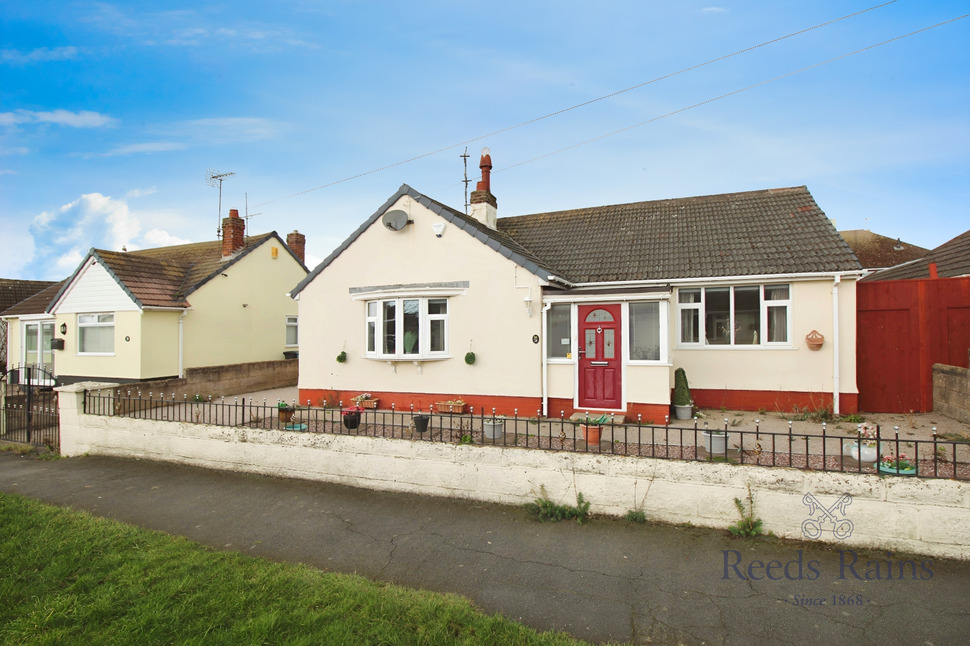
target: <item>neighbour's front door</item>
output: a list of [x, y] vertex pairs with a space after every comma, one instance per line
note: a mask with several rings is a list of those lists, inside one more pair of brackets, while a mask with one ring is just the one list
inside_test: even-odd
[[579, 394], [578, 403], [580, 408], [601, 409], [620, 409], [622, 405], [621, 326], [620, 304], [610, 305], [582, 305], [578, 307], [579, 331]]

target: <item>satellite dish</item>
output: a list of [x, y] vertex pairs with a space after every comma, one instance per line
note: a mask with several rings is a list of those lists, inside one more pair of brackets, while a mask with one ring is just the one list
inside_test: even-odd
[[409, 222], [408, 216], [406, 212], [402, 210], [393, 210], [384, 214], [382, 218], [382, 222], [387, 229], [394, 231], [401, 231]]

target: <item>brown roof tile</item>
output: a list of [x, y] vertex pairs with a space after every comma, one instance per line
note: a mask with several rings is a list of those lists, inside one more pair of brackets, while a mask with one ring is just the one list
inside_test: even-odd
[[921, 258], [930, 252], [924, 248], [874, 233], [868, 230], [848, 230], [839, 232], [855, 254], [864, 268], [869, 269], [878, 269], [890, 267]]
[[970, 276], [970, 231], [966, 231], [929, 252], [922, 258], [906, 263], [876, 272], [862, 279], [868, 281], [929, 278], [929, 262], [936, 263], [938, 277], [947, 277]]
[[50, 283], [48, 287], [2, 312], [3, 316], [17, 316], [33, 314], [41, 314], [46, 312], [47, 308], [56, 297], [61, 289], [69, 281], [65, 280], [60, 282]]
[[9, 308], [35, 295], [56, 283], [53, 281], [40, 281], [9, 279], [0, 279], [0, 315]]

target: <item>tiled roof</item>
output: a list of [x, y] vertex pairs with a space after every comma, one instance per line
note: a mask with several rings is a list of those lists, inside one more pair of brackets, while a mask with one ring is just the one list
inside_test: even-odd
[[890, 267], [921, 258], [927, 254], [930, 250], [908, 243], [904, 243], [900, 240], [873, 233], [868, 230], [849, 230], [839, 232], [855, 254], [864, 268], [869, 269], [878, 269]]
[[875, 272], [862, 280], [869, 281], [929, 278], [929, 263], [936, 263], [938, 277], [947, 277], [970, 276], [970, 231], [966, 231], [929, 252], [923, 258]]
[[0, 279], [0, 314], [4, 313], [4, 311], [50, 287], [56, 283], [52, 281], [40, 281], [9, 279]]
[[498, 219], [499, 230], [522, 245], [571, 282], [609, 282], [771, 274], [855, 271], [861, 268], [854, 254], [816, 203], [806, 187], [798, 187], [631, 203]]
[[237, 261], [269, 238], [278, 238], [275, 232], [249, 237], [241, 251], [229, 259], [222, 259], [222, 242], [218, 240], [126, 252], [118, 252], [103, 250], [93, 250], [92, 254], [99, 258], [127, 292], [143, 307], [188, 307], [187, 296], [225, 268]]

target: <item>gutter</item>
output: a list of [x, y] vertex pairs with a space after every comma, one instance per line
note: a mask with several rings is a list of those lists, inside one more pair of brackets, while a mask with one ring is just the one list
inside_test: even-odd
[[[867, 273], [863, 270], [852, 270], [854, 271], [766, 274], [753, 274], [734, 276], [702, 277], [694, 278], [669, 278], [646, 281], [642, 280], [594, 282], [573, 284], [573, 286], [582, 288], [586, 287], [653, 286], [661, 287], [666, 285], [677, 286], [683, 284], [702, 284], [706, 285], [724, 283], [737, 284], [741, 282], [757, 282], [791, 280], [813, 280], [823, 278], [860, 278]], [[556, 277], [550, 276], [550, 280]]]

